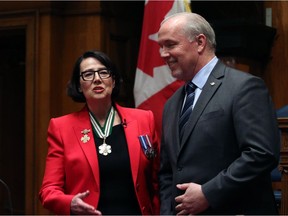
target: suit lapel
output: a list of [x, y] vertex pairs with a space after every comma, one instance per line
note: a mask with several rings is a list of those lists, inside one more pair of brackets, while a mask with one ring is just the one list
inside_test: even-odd
[[[77, 121], [77, 125], [73, 126], [73, 128], [79, 144], [85, 155], [90, 166], [95, 180], [97, 185], [97, 188], [99, 188], [99, 181], [100, 183], [99, 175], [98, 162], [96, 150], [94, 137], [93, 134], [93, 130], [90, 121], [90, 119], [87, 108], [84, 108], [83, 110], [79, 112], [79, 121]], [[86, 139], [84, 130], [88, 130], [91, 132], [86, 133]], [[87, 135], [91, 139], [87, 140]], [[81, 122], [81, 124], [78, 123]]]
[[203, 88], [202, 92], [199, 97], [196, 103], [192, 113], [186, 125], [182, 140], [181, 147], [180, 151], [181, 150], [187, 141], [188, 138], [193, 131], [195, 126], [197, 123], [205, 108], [217, 90], [221, 84], [223, 82], [219, 78], [223, 76], [225, 67], [219, 60], [215, 67], [212, 71], [206, 83]]

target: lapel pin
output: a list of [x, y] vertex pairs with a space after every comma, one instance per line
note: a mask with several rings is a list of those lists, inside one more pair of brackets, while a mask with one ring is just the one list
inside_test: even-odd
[[210, 85], [213, 86], [215, 85], [215, 82], [211, 82]]
[[84, 135], [89, 133], [90, 131], [90, 129], [83, 129], [85, 130], [81, 131], [82, 135], [83, 133]]
[[81, 132], [83, 135], [83, 137], [81, 137], [81, 141], [84, 143], [86, 143], [90, 140], [90, 136], [89, 138], [88, 134], [90, 131], [90, 129], [85, 129], [82, 131]]

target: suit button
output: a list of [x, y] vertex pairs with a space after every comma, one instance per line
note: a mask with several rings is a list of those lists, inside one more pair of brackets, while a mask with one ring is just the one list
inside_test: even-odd
[[181, 169], [183, 168], [178, 166], [177, 169], [179, 171], [183, 170]]
[[136, 185], [136, 190], [138, 191], [140, 186], [138, 182]]
[[144, 205], [142, 208], [142, 212], [144, 212], [146, 208]]

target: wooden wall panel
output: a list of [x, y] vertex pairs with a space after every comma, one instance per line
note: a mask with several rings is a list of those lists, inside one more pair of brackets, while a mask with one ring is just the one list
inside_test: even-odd
[[[75, 13], [65, 17], [64, 22], [64, 27], [63, 52], [62, 54], [66, 63], [62, 65], [62, 103], [63, 105], [62, 114], [68, 113], [79, 110], [83, 107], [83, 103], [77, 103], [73, 102], [71, 98], [67, 96], [66, 91], [67, 82], [70, 78], [73, 67], [76, 60], [82, 53], [88, 50], [96, 49], [105, 51], [103, 45], [105, 42], [105, 38], [103, 38], [102, 23], [102, 18], [101, 13], [100, 2], [87, 2], [82, 4], [82, 7], [79, 6], [79, 4], [69, 4], [68, 10], [75, 12], [77, 8], [83, 8], [79, 12], [80, 14]], [[83, 9], [84, 13], [80, 13]], [[74, 10], [71, 8], [74, 7]]]
[[58, 66], [62, 70], [58, 72], [62, 75], [62, 80], [61, 87], [57, 93], [61, 92], [62, 100], [62, 107], [61, 114], [68, 113], [75, 111], [79, 109], [83, 106], [83, 103], [77, 103], [73, 102], [71, 98], [67, 96], [66, 91], [66, 86], [71, 74], [75, 62], [78, 57], [84, 52], [88, 50], [94, 49], [101, 50], [105, 51], [102, 45], [104, 39], [102, 38], [101, 21], [101, 17], [96, 15], [89, 15], [85, 16], [70, 16], [64, 20], [64, 29], [62, 50], [62, 56], [63, 64]]
[[288, 1], [265, 1], [265, 8], [272, 8], [272, 26], [277, 29], [277, 34], [276, 39], [272, 48], [272, 58], [267, 67], [264, 76], [264, 78], [268, 86], [272, 96], [274, 102], [277, 109], [283, 106], [288, 104], [288, 96], [287, 92], [288, 88], [288, 12], [287, 14], [288, 8]]
[[50, 84], [51, 76], [51, 72], [53, 68], [52, 60], [51, 45], [52, 47], [51, 41], [52, 43], [51, 24], [52, 20], [50, 16], [46, 14], [40, 15], [37, 27], [38, 45], [37, 53], [39, 60], [36, 69], [36, 97], [36, 103], [38, 107], [36, 110], [36, 131], [37, 135], [36, 137], [37, 149], [34, 150], [37, 163], [34, 164], [35, 172], [35, 177], [36, 181], [33, 189], [34, 207], [33, 212], [47, 213], [47, 211], [43, 211], [38, 198], [38, 194], [40, 186], [42, 181], [43, 173], [43, 169], [45, 165], [45, 161], [44, 158], [46, 157], [47, 149], [46, 137], [47, 135], [47, 126], [49, 118], [51, 111], [51, 107], [50, 105], [53, 100], [51, 97], [51, 93], [53, 88]]

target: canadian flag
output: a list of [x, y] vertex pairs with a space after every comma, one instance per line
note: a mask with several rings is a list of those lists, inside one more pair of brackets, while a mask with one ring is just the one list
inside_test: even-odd
[[190, 6], [190, 0], [175, 0], [165, 1], [145, 0], [144, 16], [142, 30], [142, 34], [139, 52], [137, 67], [134, 86], [134, 91], [135, 107], [143, 109], [150, 110], [154, 113], [158, 135], [161, 136], [162, 118], [162, 113], [165, 102], [183, 83], [182, 81], [178, 81], [172, 77], [170, 70], [163, 60], [160, 56], [160, 48], [157, 42], [157, 35], [160, 25], [164, 18], [175, 13], [187, 11], [191, 13]]

